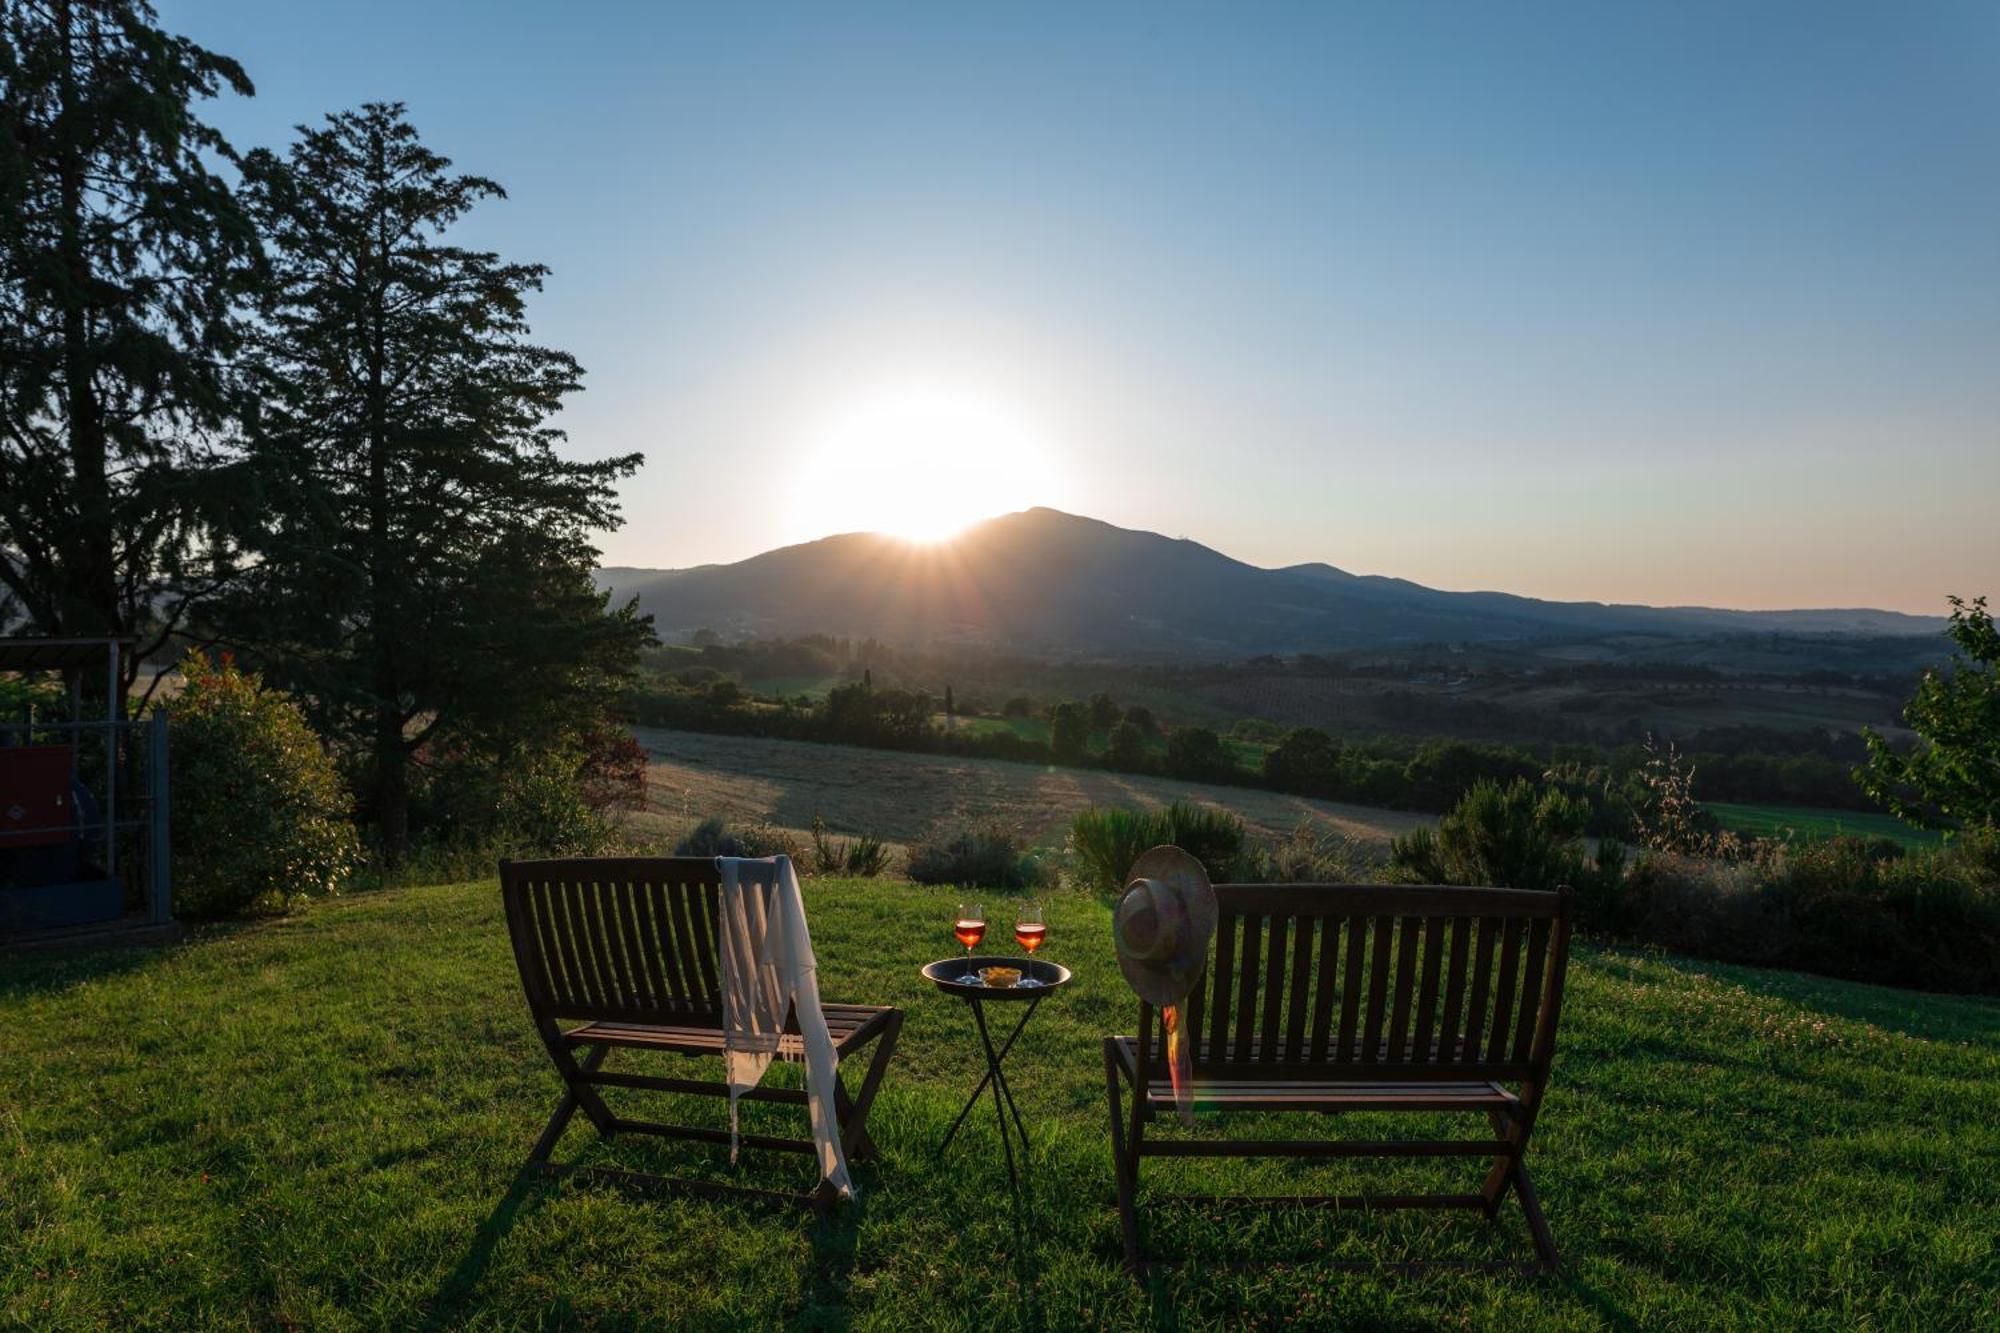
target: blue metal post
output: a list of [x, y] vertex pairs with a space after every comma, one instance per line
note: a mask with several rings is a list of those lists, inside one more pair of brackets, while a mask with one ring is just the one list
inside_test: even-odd
[[164, 709], [155, 709], [149, 719], [148, 736], [149, 783], [151, 798], [151, 818], [149, 856], [149, 918], [153, 925], [165, 925], [171, 921], [171, 852], [169, 806], [169, 754], [167, 718]]

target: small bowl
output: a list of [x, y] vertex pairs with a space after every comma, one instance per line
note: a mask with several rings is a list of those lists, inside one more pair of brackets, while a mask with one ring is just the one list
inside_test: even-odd
[[1022, 979], [1021, 969], [993, 966], [982, 969], [980, 973], [981, 980], [987, 987], [997, 989], [1010, 989], [1016, 987]]

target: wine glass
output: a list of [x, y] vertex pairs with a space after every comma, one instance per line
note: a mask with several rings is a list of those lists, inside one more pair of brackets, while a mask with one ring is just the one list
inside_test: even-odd
[[[1017, 944], [1031, 956], [1045, 941], [1048, 929], [1040, 902], [1024, 901], [1018, 909], [1014, 931]], [[1032, 963], [1026, 974], [1018, 984], [1023, 987], [1039, 987], [1045, 983], [1032, 976]]]
[[959, 904], [953, 932], [959, 943], [965, 948], [968, 966], [965, 975], [967, 982], [974, 978], [971, 963], [972, 950], [983, 940], [986, 925], [983, 907], [974, 901]]

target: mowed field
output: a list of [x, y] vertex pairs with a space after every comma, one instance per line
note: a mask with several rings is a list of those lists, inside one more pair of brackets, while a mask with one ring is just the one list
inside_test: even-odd
[[1150, 809], [1179, 800], [1226, 808], [1244, 820], [1254, 838], [1282, 837], [1307, 820], [1323, 822], [1352, 837], [1378, 844], [1431, 820], [1419, 814], [1314, 800], [1270, 792], [1097, 771], [766, 739], [637, 728], [633, 732], [651, 755], [648, 810], [632, 817], [639, 837], [672, 837], [711, 814], [736, 822], [767, 822], [788, 829], [807, 829], [817, 815], [839, 832], [871, 832], [892, 842], [906, 842], [944, 821], [1001, 819], [1039, 845], [1059, 846], [1074, 815], [1093, 806]]
[[1788, 806], [1706, 802], [1704, 807], [1714, 814], [1725, 828], [1760, 837], [1810, 839], [1838, 837], [1887, 838], [1911, 847], [1934, 847], [1943, 840], [1938, 833], [1916, 829], [1885, 813], [1847, 811]]

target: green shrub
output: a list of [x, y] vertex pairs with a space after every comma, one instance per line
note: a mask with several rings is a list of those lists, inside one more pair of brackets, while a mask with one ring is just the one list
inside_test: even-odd
[[1341, 777], [1341, 746], [1323, 731], [1307, 727], [1296, 727], [1286, 732], [1263, 759], [1263, 772], [1267, 783], [1280, 790], [1311, 795], [1331, 795], [1337, 792]]
[[1137, 725], [1129, 720], [1120, 720], [1109, 732], [1104, 760], [1107, 767], [1120, 771], [1142, 772], [1151, 767], [1145, 734]]
[[1089, 713], [1085, 705], [1071, 701], [1057, 704], [1050, 714], [1050, 746], [1055, 757], [1059, 762], [1076, 763], [1088, 758], [1091, 728]]
[[619, 843], [611, 811], [644, 807], [644, 751], [620, 728], [599, 725], [547, 748], [518, 749], [503, 755], [486, 746], [424, 747], [419, 753], [412, 794], [413, 843], [403, 863], [378, 875], [379, 884], [424, 883], [490, 872], [497, 858], [602, 854]]
[[611, 831], [598, 811], [592, 807], [574, 760], [556, 752], [526, 758], [510, 766], [500, 781], [494, 821], [498, 833], [490, 849], [496, 854], [553, 855], [592, 855], [607, 849]]
[[815, 815], [811, 828], [812, 846], [810, 864], [812, 872], [819, 875], [872, 878], [886, 871], [890, 857], [889, 847], [878, 837], [865, 832], [850, 841], [832, 837], [823, 818]]
[[1443, 816], [1436, 831], [1421, 827], [1393, 841], [1390, 863], [1403, 882], [1508, 887], [1547, 890], [1568, 886], [1591, 898], [1614, 894], [1623, 874], [1623, 851], [1616, 842], [1601, 842], [1594, 864], [1581, 838], [1589, 817], [1588, 805], [1556, 788], [1540, 788], [1518, 777], [1504, 788], [1485, 778], [1476, 782], [1454, 808]]
[[358, 840], [349, 819], [350, 797], [334, 765], [300, 709], [285, 693], [263, 687], [259, 676], [239, 671], [226, 655], [218, 664], [197, 651], [184, 661], [185, 688], [166, 707], [170, 728], [173, 899], [176, 913], [190, 918], [223, 917], [251, 910], [280, 910], [305, 896], [338, 892], [358, 863]]
[[1377, 865], [1361, 843], [1328, 825], [1302, 821], [1289, 836], [1273, 844], [1254, 848], [1242, 857], [1235, 878], [1245, 883], [1359, 883], [1372, 878]]
[[1116, 808], [1104, 809], [1093, 808], [1079, 813], [1072, 822], [1068, 840], [1068, 856], [1080, 882], [1099, 893], [1114, 893], [1123, 887], [1125, 873], [1140, 853], [1161, 842], [1157, 813]]
[[1736, 962], [1802, 969], [1839, 977], [1931, 990], [2000, 993], [2000, 887], [1978, 844], [1915, 852], [1894, 860], [1880, 859], [1861, 839], [1830, 839], [1791, 844], [1762, 840], [1752, 856], [1735, 862], [1653, 853], [1637, 862], [1627, 880], [1616, 919], [1595, 924], [1669, 949]]
[[675, 846], [675, 856], [715, 857], [720, 856], [759, 858], [784, 854], [796, 863], [805, 864], [805, 859], [796, 838], [788, 832], [763, 822], [732, 829], [721, 816], [711, 816], [703, 821]]
[[915, 882], [1001, 889], [1033, 888], [1051, 879], [1046, 867], [1009, 827], [995, 820], [968, 826], [940, 826], [910, 846], [906, 872]]
[[1245, 838], [1242, 821], [1224, 809], [1177, 802], [1163, 809], [1144, 812], [1118, 808], [1085, 810], [1073, 819], [1069, 837], [1069, 854], [1082, 882], [1100, 893], [1115, 893], [1123, 888], [1127, 871], [1139, 854], [1154, 846], [1169, 844], [1183, 848], [1203, 863], [1213, 881], [1224, 882], [1234, 878]]
[[1240, 779], [1244, 774], [1215, 731], [1202, 727], [1178, 727], [1167, 738], [1164, 768], [1170, 776], [1196, 781], [1226, 783]]

